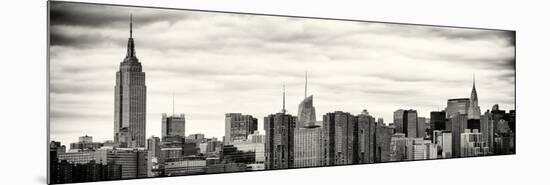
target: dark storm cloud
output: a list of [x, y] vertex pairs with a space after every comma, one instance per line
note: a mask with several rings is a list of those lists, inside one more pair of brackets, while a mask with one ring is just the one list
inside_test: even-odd
[[60, 29], [56, 29], [56, 27], [52, 27], [50, 34], [50, 46], [66, 46], [78, 48], [96, 47], [99, 45], [103, 45], [112, 43], [113, 44], [122, 45], [125, 43], [119, 40], [121, 39], [116, 39], [112, 37], [93, 33], [87, 33], [75, 35], [64, 33], [64, 31]]
[[[51, 25], [83, 26], [88, 27], [128, 27], [129, 25], [130, 14], [135, 12], [137, 13], [146, 10], [145, 8], [137, 8], [118, 6], [109, 6], [90, 4], [86, 4], [66, 2], [51, 2], [51, 9], [50, 20]], [[137, 27], [145, 26], [156, 22], [165, 21], [172, 23], [189, 17], [192, 15], [180, 12], [174, 13], [175, 10], [166, 10], [164, 11], [160, 11], [143, 16], [133, 17], [134, 21], [141, 23], [139, 24], [133, 25]]]

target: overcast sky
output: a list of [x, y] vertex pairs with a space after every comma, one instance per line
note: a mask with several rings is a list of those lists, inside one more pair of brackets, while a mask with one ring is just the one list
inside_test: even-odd
[[356, 114], [366, 108], [374, 117], [383, 117], [386, 123], [392, 122], [393, 111], [401, 108], [419, 110], [419, 116], [429, 117], [429, 112], [446, 108], [446, 99], [470, 97], [474, 72], [480, 107], [483, 112], [498, 103], [502, 109], [514, 109], [515, 39], [512, 32], [500, 31], [327, 20], [157, 9], [60, 3], [51, 2], [50, 30], [50, 137], [65, 144], [76, 141], [80, 135], [92, 135], [96, 141], [113, 140], [115, 74], [126, 53], [126, 45], [129, 35], [129, 14], [133, 13], [136, 52], [146, 74], [147, 96], [147, 137], [160, 134], [162, 113], [172, 113], [172, 92], [175, 96], [176, 113], [186, 113], [186, 134], [203, 133], [208, 137], [222, 137], [224, 133], [224, 114], [230, 112], [250, 114], [259, 119], [259, 130], [263, 133], [263, 117], [282, 110], [282, 83], [286, 84], [286, 110], [296, 116], [299, 102], [304, 98], [304, 72], [308, 72], [308, 93], [313, 95], [318, 121], [325, 113], [340, 110]]

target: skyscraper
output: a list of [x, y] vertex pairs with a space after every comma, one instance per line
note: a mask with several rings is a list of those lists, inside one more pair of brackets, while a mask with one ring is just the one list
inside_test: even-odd
[[339, 165], [354, 164], [354, 159], [357, 160], [358, 159], [357, 152], [358, 145], [357, 141], [354, 136], [356, 136], [358, 131], [357, 126], [357, 118], [349, 113], [340, 111], [336, 111], [334, 112], [325, 114], [323, 117], [323, 132], [324, 156], [325, 165]]
[[293, 167], [294, 151], [294, 132], [296, 121], [296, 117], [288, 114], [286, 114], [285, 103], [285, 97], [284, 84], [283, 87], [283, 109], [278, 113], [270, 115], [264, 118], [264, 129], [266, 134], [265, 139], [265, 158], [266, 156], [265, 165], [265, 169], [284, 169]]
[[319, 125], [315, 125], [316, 121], [316, 115], [315, 108], [313, 105], [313, 95], [308, 96], [307, 91], [307, 71], [305, 74], [305, 83], [304, 100], [299, 104], [296, 124], [296, 128], [294, 132], [294, 166], [292, 166], [296, 168], [303, 167], [311, 167], [320, 166], [324, 165], [323, 160], [324, 160], [323, 153], [322, 129]]
[[394, 116], [394, 120], [393, 123], [395, 127], [396, 131], [394, 132], [399, 133], [405, 133], [404, 131], [405, 129], [403, 127], [403, 118], [405, 110], [401, 109], [394, 111], [393, 118]]
[[374, 161], [375, 163], [380, 162], [385, 162], [390, 161], [390, 153], [391, 141], [391, 137], [393, 133], [393, 129], [391, 127], [376, 125], [375, 138]]
[[161, 138], [163, 142], [183, 142], [185, 138], [185, 116], [184, 114], [168, 116], [164, 113], [165, 114], [162, 114]]
[[416, 110], [411, 110], [413, 109], [407, 110], [400, 109], [395, 111], [394, 112], [394, 117], [395, 133], [403, 133], [407, 136], [405, 137], [413, 138], [420, 137], [419, 132], [420, 130], [424, 130], [423, 125], [419, 127], [418, 118], [418, 114]]
[[124, 59], [120, 64], [120, 68], [116, 75], [115, 95], [114, 132], [114, 140], [120, 147], [145, 147], [146, 143], [146, 95], [145, 74], [142, 70], [142, 66], [136, 55], [134, 41], [132, 35], [132, 18], [130, 15], [130, 37], [128, 40], [126, 57]]
[[403, 125], [404, 133], [407, 135], [405, 136], [411, 138], [415, 138], [419, 137], [418, 134], [418, 114], [416, 110], [407, 110], [404, 112], [403, 121]]
[[320, 126], [315, 125], [307, 127], [300, 128], [296, 128], [294, 132], [294, 168], [305, 167], [314, 167], [323, 165], [323, 154], [322, 129]]
[[445, 130], [447, 129], [445, 123], [446, 116], [445, 115], [445, 111], [432, 111], [430, 114], [430, 124], [431, 130]]
[[378, 123], [375, 122], [375, 118], [369, 114], [365, 109], [362, 113], [357, 116], [358, 132], [357, 138], [358, 140], [358, 163], [373, 163], [374, 161], [375, 138], [376, 125], [382, 125], [380, 122]]
[[476, 130], [481, 130], [480, 121], [481, 114], [480, 112], [480, 108], [478, 105], [478, 101], [477, 92], [475, 86], [475, 78], [474, 76], [473, 87], [471, 93], [469, 106], [467, 110], [468, 114], [468, 120], [467, 129]]
[[461, 134], [464, 133], [467, 126], [467, 116], [466, 114], [454, 113], [456, 114], [452, 115], [450, 119], [448, 119], [448, 122], [450, 122], [452, 135], [452, 153], [453, 157], [461, 157], [460, 151], [461, 143]]
[[418, 117], [417, 122], [417, 137], [422, 138], [424, 138], [426, 135], [426, 118], [424, 117]]
[[478, 104], [478, 98], [476, 89], [475, 84], [475, 76], [474, 78], [473, 85], [471, 93], [469, 106], [467, 110], [468, 112], [468, 119], [475, 119], [479, 120], [480, 118], [481, 113], [480, 112], [480, 108]]
[[307, 73], [306, 71], [305, 80], [305, 87], [304, 100], [299, 104], [296, 127], [299, 128], [305, 127], [314, 126], [316, 121], [316, 115], [315, 108], [313, 105], [313, 95], [309, 96], [307, 96]]
[[254, 133], [257, 129], [258, 119], [250, 115], [244, 115], [240, 113], [225, 113], [225, 129], [224, 144], [228, 144], [236, 140], [246, 140], [249, 135]]

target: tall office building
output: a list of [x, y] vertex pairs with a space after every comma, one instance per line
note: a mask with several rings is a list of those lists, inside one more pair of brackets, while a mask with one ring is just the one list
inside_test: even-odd
[[399, 133], [403, 133], [407, 136], [405, 137], [413, 138], [420, 137], [419, 130], [423, 128], [425, 126], [418, 123], [418, 114], [416, 110], [407, 110], [399, 109], [394, 112], [394, 124], [396, 131], [394, 132]]
[[161, 138], [162, 142], [179, 142], [183, 143], [185, 139], [185, 116], [184, 114], [168, 116], [164, 112], [162, 115]]
[[417, 122], [418, 120], [417, 125], [417, 136], [418, 138], [422, 138], [426, 137], [426, 118], [424, 117], [418, 117]]
[[471, 90], [470, 102], [469, 106], [467, 110], [468, 114], [468, 118], [467, 129], [476, 130], [481, 130], [481, 126], [480, 119], [481, 117], [480, 108], [478, 105], [478, 101], [477, 92], [475, 86], [475, 79], [474, 77], [472, 92]]
[[405, 136], [411, 138], [415, 138], [419, 137], [418, 134], [418, 114], [416, 110], [407, 110], [404, 112], [403, 121], [403, 125], [404, 133], [407, 135]]
[[323, 134], [324, 156], [325, 165], [340, 165], [353, 164], [355, 159], [357, 159], [356, 153], [358, 146], [357, 141], [354, 136], [357, 135], [357, 118], [349, 113], [340, 111], [337, 111], [332, 113], [328, 113], [323, 116]]
[[393, 129], [389, 127], [385, 126], [378, 126], [380, 125], [376, 126], [375, 137], [374, 162], [376, 163], [381, 162], [385, 162], [390, 161], [390, 153], [391, 137], [393, 133]]
[[367, 110], [363, 110], [362, 113], [357, 116], [358, 132], [357, 138], [358, 140], [358, 163], [373, 163], [374, 161], [375, 137], [376, 125], [383, 125], [380, 120], [378, 123], [375, 122], [375, 118], [369, 114]]
[[274, 114], [272, 114], [264, 118], [264, 129], [266, 134], [265, 139], [265, 158], [266, 156], [265, 165], [265, 169], [284, 169], [293, 167], [294, 151], [294, 133], [296, 121], [296, 117], [286, 113], [285, 104], [285, 97], [284, 84], [283, 87], [283, 108], [281, 112]]
[[313, 105], [313, 95], [309, 96], [308, 97], [307, 90], [307, 73], [306, 71], [305, 80], [305, 87], [304, 100], [299, 104], [297, 118], [296, 127], [298, 128], [314, 126], [316, 122], [316, 115], [315, 108]]
[[322, 129], [320, 126], [313, 125], [308, 127], [296, 128], [294, 132], [294, 168], [307, 167], [315, 167], [324, 165], [323, 162], [323, 154]]
[[432, 131], [435, 130], [447, 130], [445, 123], [446, 119], [446, 115], [445, 111], [432, 111], [430, 114], [430, 126]]
[[120, 68], [116, 75], [115, 95], [114, 128], [114, 140], [120, 147], [145, 147], [146, 143], [146, 95], [145, 74], [142, 70], [142, 66], [136, 55], [134, 41], [132, 35], [132, 20], [130, 16], [130, 37], [127, 46], [127, 54], [124, 60], [120, 64]]
[[403, 127], [403, 120], [405, 112], [405, 110], [401, 109], [394, 111], [393, 118], [394, 118], [393, 123], [395, 127], [395, 132], [398, 133], [405, 133], [404, 131], [405, 129]]
[[249, 135], [254, 133], [257, 129], [258, 119], [250, 115], [244, 115], [240, 113], [225, 113], [225, 130], [224, 143], [229, 144], [234, 141], [239, 140], [246, 140]]
[[483, 142], [485, 142], [488, 148], [488, 153], [492, 153], [493, 152], [494, 134], [494, 123], [492, 119], [492, 115], [490, 111], [488, 109], [480, 118], [480, 131], [482, 135]]
[[461, 134], [464, 133], [467, 126], [467, 114], [463, 114], [457, 113], [454, 116], [453, 114], [449, 120], [448, 118], [449, 125], [451, 125], [452, 139], [452, 153], [453, 157], [461, 157], [460, 146], [461, 148]]
[[469, 119], [474, 119], [479, 120], [481, 115], [480, 110], [480, 108], [478, 104], [478, 98], [476, 89], [475, 84], [475, 76], [474, 78], [473, 85], [470, 98], [470, 102], [467, 110], [468, 118]]
[[461, 114], [467, 114], [468, 107], [470, 106], [470, 99], [468, 98], [457, 98], [455, 99], [448, 99], [447, 103], [447, 107], [445, 109], [446, 117], [447, 119], [451, 118], [452, 115]]

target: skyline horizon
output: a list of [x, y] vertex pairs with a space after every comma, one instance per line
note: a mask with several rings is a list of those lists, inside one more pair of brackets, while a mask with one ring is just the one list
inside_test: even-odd
[[[340, 111], [349, 113], [356, 116], [362, 113], [363, 110], [367, 110], [369, 114], [375, 118], [375, 120], [382, 118], [386, 127], [393, 123], [393, 119], [387, 119], [372, 114], [369, 109], [358, 109], [357, 113], [352, 111], [342, 110], [336, 110], [325, 112], [321, 112], [324, 114], [317, 115], [316, 118], [317, 119], [316, 123], [323, 122], [323, 115], [334, 112]], [[266, 114], [264, 116], [260, 116], [249, 114], [245, 112], [227, 112], [223, 115], [230, 113], [240, 113], [244, 115], [250, 115], [258, 119], [258, 130], [259, 134], [265, 134], [265, 131], [261, 128], [263, 128], [264, 122], [263, 118], [273, 114], [281, 113], [283, 111], [281, 110], [275, 112]], [[445, 111], [446, 105], [444, 109], [427, 111], [427, 113], [423, 113], [426, 111], [420, 111], [414, 108], [399, 108], [394, 110], [401, 110], [399, 109], [408, 110], [416, 110], [418, 113], [418, 117], [425, 117], [427, 124], [430, 119], [429, 113], [436, 111]], [[174, 110], [171, 114], [167, 112], [161, 113], [160, 117], [159, 122], [162, 122], [162, 114], [165, 114], [170, 117], [170, 116], [185, 115], [186, 127], [188, 123], [188, 115], [183, 112], [179, 112], [175, 111], [175, 106], [176, 105], [172, 104]], [[186, 137], [193, 134], [204, 134], [205, 138], [216, 138], [220, 141], [224, 139], [224, 135], [214, 136], [210, 136], [203, 132], [192, 132], [188, 133], [186, 130]], [[75, 135], [75, 141], [71, 142], [66, 142], [69, 144], [74, 142], [78, 142], [78, 137], [85, 136], [95, 136], [86, 134], [81, 134], [79, 135]], [[160, 139], [161, 134], [160, 133], [156, 134], [150, 134], [146, 135], [146, 139], [153, 137], [159, 137]], [[487, 111], [491, 110], [492, 106], [489, 106], [489, 108], [484, 108], [480, 106], [482, 115]], [[447, 100], [458, 99], [471, 99], [468, 97], [456, 97], [447, 99]], [[503, 110], [507, 112], [516, 109], [504, 109], [500, 108], [500, 104], [497, 103], [493, 105], [499, 105], [499, 110]], [[293, 114], [285, 108], [286, 111], [285, 114], [297, 116], [297, 114]], [[113, 141], [113, 138], [109, 139], [104, 139], [100, 142]], [[53, 141], [58, 141], [62, 143], [66, 143], [59, 140], [50, 140]], [[306, 98], [314, 95], [312, 94], [306, 96]], [[223, 121], [222, 125], [226, 125]], [[95, 138], [94, 142], [98, 142]], [[421, 113], [428, 114], [427, 116]], [[298, 113], [297, 109], [295, 112]], [[283, 107], [283, 104], [280, 105]], [[259, 125], [263, 126], [261, 127]]]
[[[263, 134], [263, 117], [280, 111], [281, 105], [279, 84], [285, 83], [288, 89], [303, 89], [302, 72], [308, 71], [308, 92], [320, 98], [314, 100], [318, 121], [326, 113], [341, 110], [355, 115], [366, 109], [376, 118], [383, 118], [385, 123], [393, 122], [393, 111], [403, 108], [417, 110], [422, 117], [429, 119], [429, 112], [443, 110], [448, 99], [467, 97], [472, 84], [468, 84], [470, 74], [479, 74], [478, 79], [485, 79], [476, 83], [482, 112], [497, 104], [504, 110], [515, 110], [515, 54], [508, 53], [515, 48], [513, 35], [503, 31], [409, 25], [391, 25], [384, 23], [360, 22], [343, 22], [328, 20], [242, 15], [209, 12], [179, 11], [126, 7], [83, 8], [78, 5], [60, 3], [52, 7], [50, 62], [50, 139], [68, 143], [85, 134], [92, 136], [97, 140], [112, 140], [112, 130], [114, 101], [112, 97], [116, 68], [125, 50], [124, 38], [128, 36], [124, 12], [131, 10], [137, 23], [133, 34], [136, 39], [136, 49], [147, 77], [147, 102], [146, 139], [153, 135], [160, 136], [161, 116], [178, 106], [186, 116], [186, 133], [203, 133], [209, 137], [223, 138], [224, 113], [242, 113], [259, 118], [258, 131]], [[286, 102], [297, 102], [285, 107], [291, 115], [296, 115], [302, 91], [286, 91]], [[75, 56], [87, 65], [74, 64]], [[116, 13], [110, 15], [101, 15], [106, 9]], [[171, 105], [172, 94], [180, 98]], [[273, 32], [274, 25], [287, 24]], [[202, 32], [212, 27], [215, 32]]]

